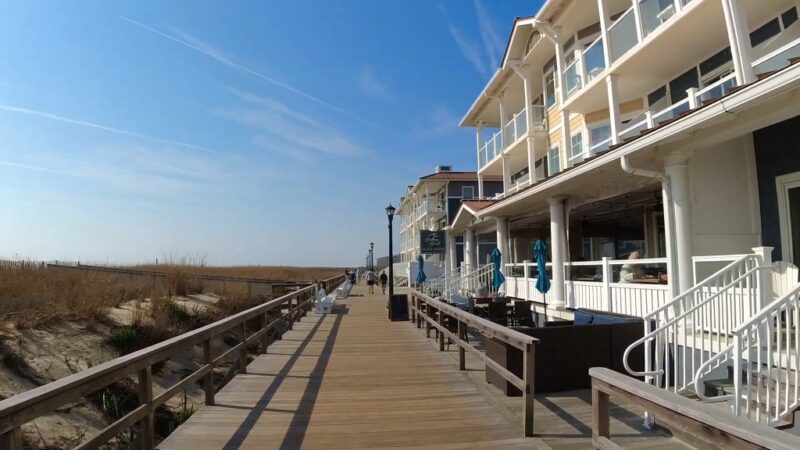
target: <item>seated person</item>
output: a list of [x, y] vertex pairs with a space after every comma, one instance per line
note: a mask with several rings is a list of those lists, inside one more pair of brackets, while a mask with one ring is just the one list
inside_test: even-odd
[[[620, 283], [629, 283], [634, 282], [634, 280], [638, 278], [642, 278], [643, 273], [640, 265], [632, 264], [625, 264], [621, 267], [620, 274]], [[639, 251], [634, 251], [629, 255], [628, 260], [637, 260], [641, 258]]]

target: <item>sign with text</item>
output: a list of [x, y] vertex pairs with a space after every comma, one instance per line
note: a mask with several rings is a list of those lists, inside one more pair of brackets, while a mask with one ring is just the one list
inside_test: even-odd
[[420, 238], [421, 254], [445, 254], [446, 250], [446, 236], [445, 231], [436, 231], [420, 230]]

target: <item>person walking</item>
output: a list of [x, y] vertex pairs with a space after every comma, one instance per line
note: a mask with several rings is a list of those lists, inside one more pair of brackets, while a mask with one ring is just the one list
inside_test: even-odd
[[379, 278], [382, 290], [382, 293], [385, 294], [386, 292], [386, 288], [388, 281], [388, 277], [386, 273], [382, 272]]
[[376, 279], [375, 273], [372, 270], [368, 269], [364, 276], [365, 279], [368, 286], [369, 292], [369, 294], [374, 294], [374, 286]]

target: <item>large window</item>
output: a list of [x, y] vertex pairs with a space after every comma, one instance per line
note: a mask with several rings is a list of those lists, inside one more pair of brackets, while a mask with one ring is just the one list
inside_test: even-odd
[[571, 146], [570, 165], [576, 164], [582, 161], [584, 155], [582, 133], [578, 132], [571, 136]]
[[556, 102], [556, 81], [555, 72], [552, 70], [545, 74], [544, 82], [545, 106], [549, 108], [553, 106]]
[[591, 126], [589, 130], [590, 134], [590, 148], [592, 153], [596, 153], [607, 149], [610, 145], [610, 141], [611, 133], [610, 124]]
[[474, 198], [475, 196], [474, 191], [474, 187], [472, 186], [463, 186], [462, 189], [462, 198], [465, 200], [469, 200]]
[[548, 175], [551, 176], [559, 172], [560, 170], [560, 165], [559, 148], [556, 146], [548, 150]]

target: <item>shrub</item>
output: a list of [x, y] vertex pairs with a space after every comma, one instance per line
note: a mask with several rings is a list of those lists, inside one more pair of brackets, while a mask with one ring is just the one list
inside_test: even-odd
[[121, 354], [126, 354], [141, 348], [144, 340], [142, 336], [137, 331], [137, 329], [132, 326], [123, 326], [112, 331], [109, 338], [112, 345], [119, 350]]

